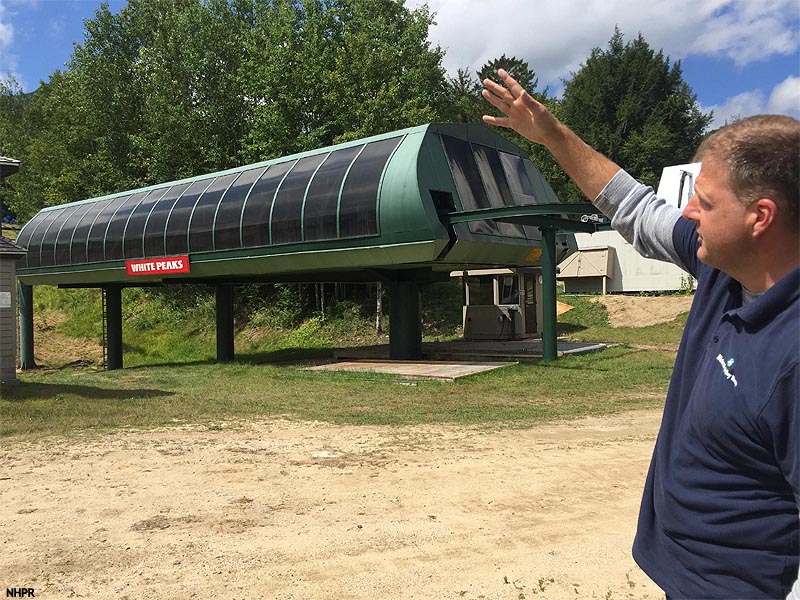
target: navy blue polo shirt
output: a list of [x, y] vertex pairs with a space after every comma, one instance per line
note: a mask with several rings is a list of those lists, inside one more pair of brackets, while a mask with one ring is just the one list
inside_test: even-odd
[[793, 270], [752, 303], [742, 306], [741, 285], [724, 273], [700, 262], [696, 256], [698, 244], [694, 223], [680, 217], [673, 231], [673, 241], [679, 257], [699, 282], [675, 363], [660, 429], [646, 483], [633, 551], [636, 562], [672, 598], [785, 598], [798, 575], [798, 554], [800, 550], [800, 325], [800, 269]]

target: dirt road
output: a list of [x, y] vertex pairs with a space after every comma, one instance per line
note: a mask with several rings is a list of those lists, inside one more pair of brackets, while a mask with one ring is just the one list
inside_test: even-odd
[[364, 599], [655, 599], [664, 597], [629, 557], [641, 490], [660, 418], [659, 411], [642, 411], [518, 430], [499, 431], [451, 426], [403, 427], [348, 427], [277, 420], [39, 440], [5, 440], [0, 447], [0, 586], [34, 587], [36, 598], [111, 598]]

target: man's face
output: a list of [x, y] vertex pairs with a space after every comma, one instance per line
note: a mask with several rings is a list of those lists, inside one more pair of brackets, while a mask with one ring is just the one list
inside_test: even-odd
[[725, 165], [712, 156], [703, 159], [702, 167], [695, 184], [694, 194], [683, 210], [684, 217], [695, 222], [700, 244], [697, 255], [701, 261], [730, 274], [737, 263], [748, 260], [748, 244], [751, 239], [748, 223], [751, 211], [738, 200], [728, 184]]

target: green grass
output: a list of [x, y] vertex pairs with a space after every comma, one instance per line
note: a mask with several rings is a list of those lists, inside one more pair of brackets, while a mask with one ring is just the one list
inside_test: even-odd
[[565, 357], [554, 363], [513, 366], [449, 383], [361, 373], [308, 372], [297, 366], [238, 363], [221, 365], [209, 363], [137, 367], [108, 372], [85, 369], [70, 369], [22, 373], [22, 384], [4, 391], [0, 404], [0, 435], [66, 434], [86, 429], [145, 428], [178, 423], [211, 423], [231, 419], [274, 416], [339, 423], [397, 425], [420, 423], [458, 423], [525, 426], [538, 421], [658, 406], [665, 391], [673, 359], [669, 353], [616, 347], [603, 352], [576, 357]]
[[[330, 358], [336, 346], [386, 342], [372, 332], [372, 323], [351, 306], [325, 318], [311, 318], [291, 330], [274, 327], [267, 316], [256, 314], [237, 334], [237, 363], [216, 365], [212, 300], [199, 296], [190, 308], [177, 309], [166, 299], [153, 300], [137, 289], [124, 291], [125, 369], [108, 372], [96, 368], [70, 367], [21, 373], [19, 387], [3, 388], [0, 400], [0, 436], [63, 435], [81, 431], [155, 427], [180, 423], [212, 425], [221, 421], [278, 416], [338, 423], [396, 425], [424, 423], [457, 423], [523, 427], [542, 421], [661, 406], [675, 358], [673, 349], [639, 349], [633, 345], [677, 344], [686, 316], [669, 323], [644, 328], [611, 328], [604, 307], [578, 295], [560, 297], [575, 308], [560, 318], [559, 333], [570, 338], [623, 344], [595, 354], [562, 357], [557, 362], [512, 366], [449, 383], [364, 373], [311, 372], [283, 361], [311, 361]], [[38, 315], [63, 314], [54, 330], [75, 339], [99, 337], [99, 293], [95, 290], [58, 290], [39, 285], [34, 296]], [[448, 337], [456, 328], [444, 310], [427, 320], [428, 338]]]

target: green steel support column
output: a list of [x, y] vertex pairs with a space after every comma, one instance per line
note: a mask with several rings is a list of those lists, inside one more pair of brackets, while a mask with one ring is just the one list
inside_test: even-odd
[[36, 368], [34, 357], [34, 337], [33, 314], [33, 287], [20, 282], [18, 296], [20, 324], [20, 369], [25, 370]]
[[557, 291], [556, 278], [556, 231], [552, 228], [541, 228], [542, 236], [542, 294], [543, 324], [542, 335], [543, 361], [555, 361], [557, 357], [557, 316], [556, 295]]
[[232, 285], [221, 284], [215, 286], [216, 304], [216, 340], [217, 362], [229, 362], [234, 360], [234, 332], [233, 309], [233, 302]]
[[110, 285], [105, 287], [106, 295], [107, 346], [107, 359], [106, 370], [122, 369], [123, 365], [122, 324], [122, 287], [118, 285]]
[[413, 281], [394, 281], [389, 285], [390, 303], [390, 329], [389, 336], [390, 360], [416, 360], [422, 358], [421, 299], [419, 282]]

